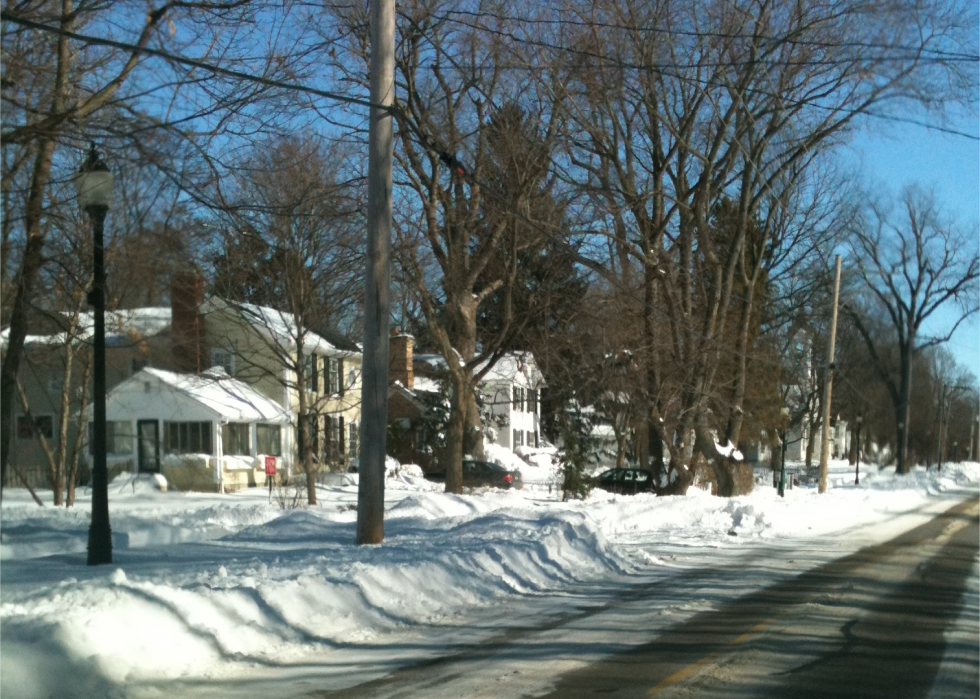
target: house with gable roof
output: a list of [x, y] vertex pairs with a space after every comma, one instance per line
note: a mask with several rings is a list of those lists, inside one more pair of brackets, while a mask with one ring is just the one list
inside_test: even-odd
[[[403, 463], [417, 463], [426, 471], [441, 471], [436, 446], [440, 425], [448, 414], [446, 363], [442, 355], [414, 353], [414, 337], [396, 331], [389, 340], [389, 453]], [[478, 387], [487, 441], [515, 451], [522, 447], [537, 447], [542, 445], [541, 422], [541, 392], [546, 384], [531, 352], [514, 352], [503, 355], [483, 378]]]
[[[175, 275], [171, 285], [171, 307], [133, 309], [107, 313], [107, 387], [110, 391], [139, 375], [138, 385], [159, 384], [162, 390], [149, 392], [151, 401], [164, 394], [163, 385], [199, 386], [193, 377], [200, 376], [204, 384], [227, 384], [228, 378], [248, 387], [252, 397], [245, 402], [272, 401], [285, 418], [272, 420], [281, 426], [281, 465], [289, 476], [294, 472], [300, 389], [311, 416], [308, 426], [318, 469], [343, 470], [356, 458], [360, 405], [360, 349], [331, 327], [298, 328], [293, 315], [268, 308], [213, 298], [205, 300], [203, 279], [192, 273]], [[16, 409], [7, 485], [48, 486], [48, 468], [40, 437], [52, 448], [60, 437], [59, 423], [67, 422], [66, 441], [75, 444], [79, 417], [92, 396], [81, 388], [82, 366], [76, 363], [67, 412], [61, 409], [61, 383], [67, 351], [91, 341], [91, 315], [83, 313], [75, 332], [68, 338], [61, 322], [49, 323], [27, 338], [20, 379], [30, 410]], [[141, 457], [139, 427], [133, 420], [108, 421], [110, 444], [117, 450], [109, 457], [110, 478], [122, 472], [147, 472], [155, 468], [163, 471], [170, 455], [207, 454], [200, 426], [188, 453], [182, 443], [170, 441], [164, 422], [182, 422], [164, 406], [155, 406], [160, 459]], [[240, 475], [225, 479], [216, 463], [197, 458], [197, 468], [203, 472], [180, 479], [196, 488], [237, 487], [256, 482], [254, 475], [242, 481]], [[238, 444], [234, 449], [255, 458], [263, 454], [266, 429], [232, 427], [249, 445]], [[214, 426], [211, 432], [210, 457], [247, 456], [223, 451]], [[213, 416], [215, 425], [259, 421], [257, 415], [241, 420], [232, 413]], [[301, 387], [296, 382], [296, 356], [303, 356], [305, 379]], [[82, 433], [83, 459], [88, 457], [88, 434]], [[200, 403], [199, 396], [180, 404], [188, 407]], [[167, 382], [162, 371], [177, 377]], [[268, 417], [271, 409], [266, 405], [261, 415]], [[180, 458], [185, 467], [194, 459]], [[142, 375], [144, 368], [158, 372]], [[84, 422], [92, 420], [88, 409]]]

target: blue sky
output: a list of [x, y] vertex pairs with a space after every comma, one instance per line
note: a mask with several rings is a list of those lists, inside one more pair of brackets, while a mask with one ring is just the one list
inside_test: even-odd
[[[933, 189], [946, 212], [954, 215], [975, 245], [980, 246], [980, 142], [960, 136], [951, 135], [917, 126], [873, 120], [874, 130], [859, 134], [848, 150], [864, 176], [872, 183], [882, 185], [897, 193], [905, 184], [917, 183]], [[948, 345], [958, 362], [980, 378], [980, 325], [976, 315], [961, 326]], [[955, 308], [937, 314], [926, 330], [932, 333], [947, 332], [956, 318]], [[953, 129], [977, 135], [980, 125], [976, 112], [962, 116], [949, 124]]]

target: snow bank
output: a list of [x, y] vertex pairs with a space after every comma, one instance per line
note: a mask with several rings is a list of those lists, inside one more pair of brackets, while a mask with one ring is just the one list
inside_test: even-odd
[[356, 648], [420, 648], [428, 637], [477, 643], [494, 630], [471, 622], [482, 611], [506, 619], [515, 597], [557, 592], [584, 581], [614, 580], [659, 566], [682, 546], [696, 557], [708, 548], [711, 566], [726, 549], [736, 552], [782, 539], [785, 546], [798, 546], [811, 537], [852, 542], [877, 531], [879, 540], [896, 514], [919, 511], [929, 504], [951, 504], [945, 493], [974, 494], [980, 481], [980, 464], [954, 464], [941, 473], [916, 471], [904, 478], [888, 473], [863, 474], [861, 487], [853, 487], [853, 471], [842, 462], [833, 464], [828, 494], [798, 486], [780, 499], [773, 488], [761, 487], [748, 496], [723, 500], [692, 487], [685, 497], [617, 496], [596, 490], [587, 501], [561, 502], [535, 491], [491, 491], [477, 495], [446, 495], [440, 485], [417, 480], [415, 469], [400, 465], [388, 470], [384, 544], [367, 547], [354, 546], [356, 484], [321, 488], [318, 507], [282, 511], [254, 489], [233, 495], [161, 493], [147, 484], [128, 485], [110, 496], [113, 531], [129, 541], [116, 549], [116, 568], [87, 568], [82, 554], [89, 515], [86, 508], [38, 508], [14, 488], [7, 491], [2, 505], [4, 573], [0, 620], [3, 642], [1, 686], [4, 696], [106, 696], [115, 684], [183, 679], [192, 682], [239, 681], [257, 670], [342, 665]]
[[352, 514], [335, 514], [318, 510], [293, 510], [225, 537], [221, 549], [170, 556], [163, 567], [121, 563], [117, 569], [93, 570], [90, 579], [70, 579], [7, 595], [1, 607], [4, 644], [26, 644], [36, 637], [54, 638], [72, 663], [90, 663], [110, 682], [231, 677], [248, 665], [324, 662], [339, 645], [397, 643], [425, 626], [455, 624], [462, 615], [500, 603], [502, 597], [550, 590], [599, 576], [628, 572], [632, 564], [611, 547], [594, 520], [581, 511], [530, 511], [520, 499], [420, 494], [408, 497], [390, 510], [383, 547], [354, 547]]

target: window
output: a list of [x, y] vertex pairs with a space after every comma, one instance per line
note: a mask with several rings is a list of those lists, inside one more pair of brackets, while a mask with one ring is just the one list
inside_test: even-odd
[[353, 422], [348, 424], [348, 452], [351, 458], [357, 458], [358, 454], [358, 442], [359, 436], [357, 423]]
[[134, 436], [133, 425], [132, 421], [107, 421], [106, 425], [107, 447], [107, 453], [114, 454], [131, 454], [133, 451], [133, 440]]
[[307, 419], [308, 448], [312, 454], [317, 455], [320, 449], [319, 430], [319, 417], [315, 414], [310, 414]]
[[333, 426], [335, 437], [335, 443], [337, 448], [337, 452], [341, 455], [345, 454], [344, 423], [344, 418], [341, 415], [333, 420]]
[[319, 358], [314, 354], [304, 357], [304, 370], [306, 389], [310, 392], [317, 392], [319, 381]]
[[327, 392], [332, 395], [341, 393], [340, 385], [341, 371], [339, 359], [335, 358], [326, 358], [327, 370], [326, 383]]
[[247, 456], [251, 454], [249, 435], [251, 426], [247, 423], [229, 423], [222, 426], [222, 450], [224, 454], [230, 455]]
[[204, 454], [212, 454], [212, 422], [164, 422], [164, 443], [166, 453], [189, 454], [199, 453]]
[[528, 408], [528, 412], [533, 413], [537, 413], [537, 389], [531, 389], [527, 390]]
[[327, 416], [324, 431], [324, 438], [323, 461], [327, 463], [333, 463], [338, 461], [345, 452], [345, 440], [344, 421], [343, 417], [339, 417]]
[[[132, 421], [106, 421], [106, 450], [108, 454], [133, 454], [133, 442], [134, 434]], [[88, 424], [88, 445], [90, 454], [93, 446], [93, 434], [94, 424], [90, 421]]]
[[258, 454], [262, 454], [274, 456], [282, 456], [281, 437], [281, 429], [279, 425], [275, 424], [256, 424], [256, 449]]
[[17, 417], [17, 430], [18, 438], [23, 439], [30, 439], [35, 437], [39, 433], [44, 437], [49, 439], [53, 437], [53, 415], [38, 415], [33, 417], [33, 422], [30, 416], [26, 415], [22, 415]]
[[522, 389], [516, 386], [512, 388], [512, 400], [513, 410], [520, 412], [522, 408]]
[[512, 448], [515, 448], [519, 446], [523, 446], [523, 431], [515, 429], [513, 431], [513, 441]]
[[234, 354], [230, 349], [222, 348], [214, 348], [211, 353], [211, 363], [212, 367], [222, 367], [229, 376], [235, 376], [235, 358]]

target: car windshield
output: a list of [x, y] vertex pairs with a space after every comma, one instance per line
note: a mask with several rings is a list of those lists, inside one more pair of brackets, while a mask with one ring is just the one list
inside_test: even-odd
[[463, 464], [464, 470], [477, 471], [506, 471], [507, 469], [492, 462], [470, 461], [464, 461]]

